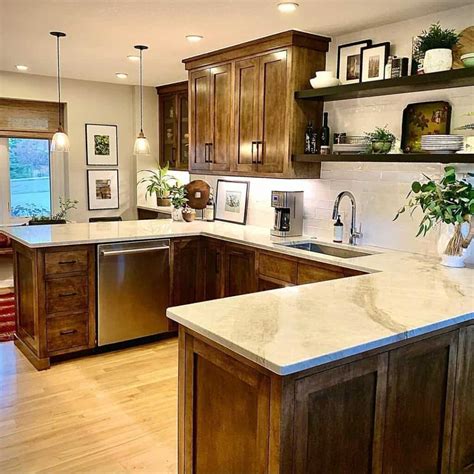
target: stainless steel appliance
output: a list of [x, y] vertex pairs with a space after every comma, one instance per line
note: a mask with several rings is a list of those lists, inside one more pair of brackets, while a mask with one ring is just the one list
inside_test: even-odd
[[98, 246], [98, 345], [101, 346], [166, 332], [168, 328], [168, 321], [166, 317], [166, 309], [169, 305], [170, 261], [169, 240], [151, 240], [140, 242], [106, 244]]
[[271, 198], [271, 205], [275, 211], [275, 216], [274, 225], [271, 231], [271, 235], [282, 237], [298, 236], [302, 235], [303, 227], [303, 191], [272, 191]]

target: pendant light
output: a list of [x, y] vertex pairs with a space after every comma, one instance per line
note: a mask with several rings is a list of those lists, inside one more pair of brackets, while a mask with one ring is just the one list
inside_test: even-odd
[[140, 72], [139, 76], [140, 98], [140, 131], [134, 145], [134, 155], [150, 155], [150, 145], [147, 139], [144, 134], [143, 129], [143, 51], [149, 48], [144, 45], [136, 45], [135, 49], [139, 50], [140, 54]]
[[51, 146], [51, 152], [62, 153], [69, 152], [70, 146], [69, 139], [63, 128], [61, 108], [61, 91], [60, 68], [60, 38], [67, 36], [62, 32], [49, 32], [52, 36], [56, 37], [57, 61], [57, 77], [58, 99], [58, 131], [54, 135], [52, 139]]

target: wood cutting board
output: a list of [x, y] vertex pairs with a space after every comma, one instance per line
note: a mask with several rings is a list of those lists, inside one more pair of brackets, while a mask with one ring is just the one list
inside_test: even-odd
[[453, 69], [465, 68], [461, 60], [461, 56], [468, 53], [474, 53], [474, 26], [470, 26], [462, 31], [460, 34], [460, 40], [458, 44], [453, 49]]
[[185, 186], [187, 191], [188, 204], [191, 208], [196, 209], [204, 209], [206, 206], [209, 199], [210, 193], [210, 187], [208, 183], [202, 180], [194, 180]]

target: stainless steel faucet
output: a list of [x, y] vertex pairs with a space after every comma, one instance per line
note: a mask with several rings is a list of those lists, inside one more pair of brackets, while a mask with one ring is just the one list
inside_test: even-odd
[[356, 227], [356, 201], [354, 195], [348, 191], [344, 191], [339, 193], [335, 201], [333, 211], [333, 220], [337, 219], [339, 212], [339, 208], [340, 202], [344, 196], [347, 196], [351, 201], [352, 214], [351, 219], [351, 224], [350, 233], [349, 244], [353, 245], [357, 245], [357, 239], [362, 237], [361, 226], [357, 232]]

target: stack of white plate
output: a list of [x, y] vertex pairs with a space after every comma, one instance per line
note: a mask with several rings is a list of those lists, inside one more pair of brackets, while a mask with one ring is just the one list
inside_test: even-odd
[[464, 138], [460, 135], [423, 135], [421, 138], [421, 149], [430, 153], [454, 153], [463, 149], [463, 142]]
[[333, 153], [344, 154], [344, 153], [353, 154], [363, 153], [367, 152], [367, 144], [347, 143], [343, 143], [345, 144], [334, 144], [333, 147]]

